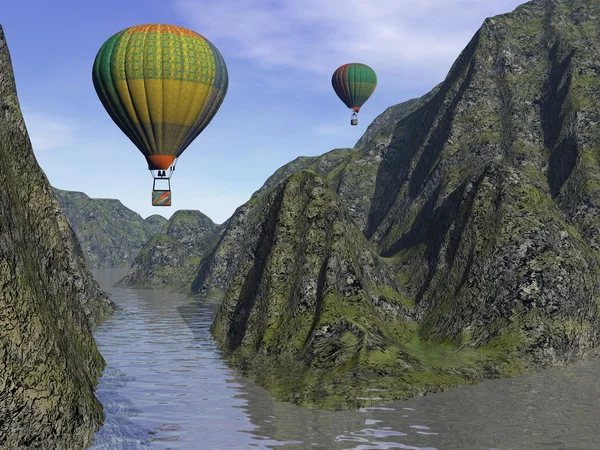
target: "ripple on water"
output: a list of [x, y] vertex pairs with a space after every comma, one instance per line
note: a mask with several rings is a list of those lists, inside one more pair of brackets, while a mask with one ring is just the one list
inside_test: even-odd
[[140, 449], [221, 450], [286, 448], [291, 449], [362, 450], [371, 449], [454, 450], [532, 450], [565, 449], [596, 450], [598, 438], [597, 418], [600, 414], [600, 365], [597, 361], [506, 380], [497, 380], [386, 405], [366, 407], [355, 411], [321, 411], [274, 401], [261, 387], [229, 370], [211, 336], [209, 330], [216, 307], [209, 304], [194, 305], [181, 295], [149, 290], [134, 290], [111, 287], [125, 272], [94, 271], [100, 283], [119, 307], [115, 314], [95, 331], [96, 340], [107, 365], [96, 392], [107, 416], [104, 425], [96, 434], [92, 450]]

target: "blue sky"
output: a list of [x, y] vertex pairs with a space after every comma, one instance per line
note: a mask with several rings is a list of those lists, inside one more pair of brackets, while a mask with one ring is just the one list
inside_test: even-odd
[[[225, 221], [277, 168], [299, 156], [319, 155], [334, 148], [352, 147], [371, 121], [387, 107], [424, 94], [444, 78], [450, 67], [486, 17], [509, 12], [523, 2], [519, 0], [106, 0], [99, 2], [78, 0], [6, 0], [2, 6], [2, 21], [14, 67], [19, 98], [37, 159], [54, 187], [84, 192], [93, 198], [118, 198], [124, 205], [146, 217], [158, 213], [168, 218], [178, 209], [199, 209], [218, 223]], [[193, 29], [214, 43], [223, 55], [228, 68], [230, 83], [228, 93], [216, 117], [180, 158], [172, 181], [173, 208], [158, 208], [151, 205], [152, 180], [143, 156], [110, 119], [97, 97], [91, 81], [91, 69], [96, 53], [104, 41], [117, 31], [141, 23], [168, 23]], [[332, 71], [346, 62], [364, 62], [378, 72], [379, 86], [359, 114], [359, 126], [349, 126], [350, 113], [332, 90], [330, 82]]]

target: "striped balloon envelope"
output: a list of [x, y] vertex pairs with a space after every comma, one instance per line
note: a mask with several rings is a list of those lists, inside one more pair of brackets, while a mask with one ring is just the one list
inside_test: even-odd
[[346, 106], [354, 111], [352, 125], [357, 125], [357, 120], [356, 115], [365, 102], [370, 98], [377, 85], [377, 78], [376, 74], [372, 68], [362, 63], [349, 63], [341, 66], [335, 71], [332, 77], [332, 85], [335, 91], [338, 96]]
[[228, 88], [228, 73], [223, 57], [214, 45], [200, 34], [179, 26], [160, 24], [148, 24], [130, 27], [115, 34], [102, 45], [95, 59], [92, 72], [93, 84], [102, 104], [114, 122], [145, 156], [150, 170], [161, 170], [165, 172], [211, 121], [222, 103]]

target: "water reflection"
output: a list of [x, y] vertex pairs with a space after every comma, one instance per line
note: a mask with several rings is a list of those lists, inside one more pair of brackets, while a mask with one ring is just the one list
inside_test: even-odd
[[281, 440], [299, 440], [305, 444], [285, 448], [371, 449], [468, 450], [472, 449], [533, 450], [537, 449], [568, 450], [595, 450], [600, 448], [600, 430], [596, 419], [600, 413], [600, 364], [595, 360], [566, 368], [552, 369], [538, 374], [510, 379], [489, 381], [476, 386], [461, 387], [439, 394], [414, 398], [407, 401], [390, 403], [383, 407], [366, 407], [357, 411], [327, 412], [295, 407], [286, 403], [275, 402], [261, 393], [262, 389], [244, 379], [237, 380], [244, 388], [243, 398], [247, 400], [247, 411], [252, 423], [259, 427], [251, 433]]
[[108, 420], [96, 436], [94, 449], [244, 449], [248, 448], [323, 449], [353, 449], [476, 450], [599, 449], [600, 434], [596, 419], [600, 414], [600, 362], [594, 361], [532, 375], [457, 388], [444, 393], [352, 411], [330, 412], [298, 407], [273, 400], [265, 390], [229, 369], [208, 332], [217, 305], [191, 303], [182, 295], [148, 290], [135, 291], [111, 286], [123, 273], [114, 271], [96, 271], [96, 276], [121, 309], [96, 331], [97, 342], [108, 364], [97, 393], [105, 408]]

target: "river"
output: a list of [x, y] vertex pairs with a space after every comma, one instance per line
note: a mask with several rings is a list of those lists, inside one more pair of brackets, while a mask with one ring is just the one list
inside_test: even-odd
[[121, 269], [105, 269], [93, 271], [101, 285], [119, 307], [118, 311], [95, 331], [95, 338], [107, 365], [95, 393], [104, 406], [106, 418], [90, 449], [100, 450], [145, 449], [235, 450], [240, 449], [311, 449], [518, 450], [600, 450], [600, 361], [590, 361], [565, 368], [555, 368], [535, 374], [455, 388], [446, 392], [354, 411], [329, 412], [299, 407], [273, 400], [265, 390], [228, 368], [209, 331], [216, 306], [209, 304], [194, 305], [185, 296], [157, 290], [135, 290], [111, 286], [126, 273]]

